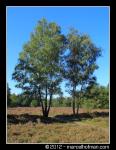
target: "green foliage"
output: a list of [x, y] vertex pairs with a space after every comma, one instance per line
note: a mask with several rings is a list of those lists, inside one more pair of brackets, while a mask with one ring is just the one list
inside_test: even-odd
[[[72, 106], [75, 112], [75, 103], [79, 107], [83, 106], [89, 108], [108, 108], [108, 88], [103, 87], [95, 85], [96, 78], [93, 74], [96, 69], [98, 69], [98, 65], [96, 63], [97, 58], [101, 55], [101, 49], [96, 46], [92, 41], [89, 36], [85, 34], [81, 34], [76, 30], [72, 28], [66, 36], [62, 34], [60, 26], [53, 22], [49, 22], [43, 18], [38, 23], [36, 27], [32, 33], [30, 39], [23, 47], [23, 51], [20, 53], [18, 63], [16, 66], [12, 77], [17, 83], [16, 87], [21, 88], [23, 91], [22, 95], [17, 96], [12, 94], [12, 98], [11, 106], [36, 106], [41, 104], [42, 110], [44, 116], [48, 116], [49, 111], [51, 105], [56, 107], [59, 106], [68, 107]], [[62, 81], [62, 79], [66, 79], [68, 82], [69, 92], [72, 96], [68, 98], [64, 98], [60, 88], [60, 84]], [[53, 99], [53, 95], [59, 95], [58, 98]]]
[[32, 107], [37, 107], [38, 105], [38, 101], [36, 100], [32, 100], [31, 104], [29, 105]]
[[65, 102], [66, 106], [67, 107], [71, 107], [72, 102], [72, 98], [68, 97], [67, 97], [65, 101], [67, 102]]
[[29, 99], [28, 98], [26, 99], [22, 99], [21, 106], [28, 107], [26, 106], [30, 106], [30, 102], [31, 103]]
[[84, 108], [88, 114], [89, 113], [90, 113], [92, 109], [96, 108], [96, 105], [94, 100], [86, 99], [88, 100], [84, 100], [82, 104], [82, 108]]
[[[81, 98], [81, 99], [76, 98], [76, 102], [78, 103], [79, 101], [79, 106], [82, 108], [86, 109], [89, 113], [91, 110], [91, 109], [100, 108], [107, 108], [108, 110], [109, 106], [109, 89], [110, 88], [97, 85], [95, 85], [90, 89], [85, 91], [85, 92]], [[21, 106], [21, 107], [25, 106], [29, 107], [30, 106], [35, 107], [40, 106], [39, 101], [39, 100], [33, 98], [35, 97], [26, 97], [23, 92], [22, 94], [19, 95], [13, 94], [10, 95], [10, 105], [8, 106], [13, 107], [17, 107]], [[59, 96], [61, 97], [54, 98], [52, 102], [52, 107], [71, 107], [72, 105], [72, 97], [67, 97]]]
[[[55, 23], [53, 22], [49, 23], [46, 19], [43, 18], [43, 19], [39, 21], [34, 31], [31, 35], [30, 41], [29, 41], [24, 45], [23, 50], [20, 54], [19, 59], [19, 61], [15, 68], [15, 70], [13, 74], [13, 79], [17, 81], [18, 84], [16, 85], [18, 88], [22, 88], [24, 91], [28, 91], [28, 94], [32, 95], [36, 94], [37, 99], [40, 99], [43, 112], [43, 115], [48, 115], [53, 95], [56, 94], [60, 87], [59, 86], [61, 79], [60, 73], [62, 68], [61, 61], [62, 54], [65, 46], [65, 39], [64, 35], [61, 34], [61, 30], [59, 26]], [[47, 106], [48, 97], [50, 97], [49, 102]]]
[[58, 98], [53, 99], [52, 104], [53, 107], [71, 107], [72, 99], [69, 97], [61, 97], [63, 98], [58, 97]]
[[[93, 75], [94, 72], [98, 67], [96, 63], [96, 59], [101, 55], [101, 49], [96, 47], [91, 40], [88, 35], [84, 34], [80, 34], [78, 31], [73, 28], [72, 28], [68, 34], [67, 36], [68, 44], [68, 49], [67, 54], [65, 57], [66, 64], [64, 68], [64, 78], [66, 78], [68, 80], [69, 84], [68, 83], [70, 93], [73, 97], [73, 114], [75, 114], [75, 99], [76, 97], [79, 99], [82, 97], [80, 93], [80, 95], [76, 96], [76, 93], [81, 92], [86, 89], [89, 84], [91, 84], [96, 81], [94, 80], [96, 79]], [[81, 89], [77, 91], [77, 88]]]
[[86, 96], [88, 99], [92, 99], [93, 100], [95, 104], [94, 103], [96, 109], [97, 108], [109, 108], [109, 88], [108, 87], [100, 86], [96, 84], [94, 85], [90, 88], [88, 87], [87, 91], [86, 92]]
[[10, 99], [11, 94], [10, 90], [11, 90], [9, 87], [8, 82], [7, 85], [7, 106], [9, 107], [11, 104], [11, 97]]
[[20, 98], [19, 100], [18, 97], [16, 94], [12, 94], [11, 97], [11, 105], [9, 106], [14, 107], [22, 105], [21, 104]]

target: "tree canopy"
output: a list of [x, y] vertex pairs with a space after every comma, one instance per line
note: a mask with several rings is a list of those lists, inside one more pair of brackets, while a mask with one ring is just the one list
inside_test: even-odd
[[[73, 112], [75, 115], [75, 101], [76, 93], [80, 87], [81, 91], [85, 89], [88, 85], [92, 85], [96, 79], [93, 75], [94, 72], [98, 67], [96, 63], [96, 59], [101, 55], [101, 49], [96, 47], [91, 40], [87, 34], [81, 34], [76, 30], [72, 28], [67, 35], [67, 36], [61, 33], [61, 27], [53, 22], [49, 23], [44, 17], [38, 23], [35, 29], [31, 34], [30, 40], [23, 46], [23, 51], [20, 53], [18, 63], [15, 68], [12, 78], [17, 81], [16, 87], [22, 88], [24, 92], [28, 93], [28, 95], [36, 95], [36, 98], [40, 101], [42, 108], [44, 118], [48, 116], [52, 100], [54, 94], [61, 93], [60, 84], [64, 77], [69, 83], [70, 87], [70, 91], [73, 97]], [[78, 107], [80, 105], [77, 103]]]
[[[66, 57], [65, 55], [66, 65], [64, 71], [64, 77], [69, 81], [70, 89], [71, 89], [70, 91], [73, 97], [73, 114], [75, 114], [75, 99], [77, 91], [78, 90], [84, 90], [87, 86], [91, 84], [92, 85], [96, 80], [95, 76], [93, 74], [96, 69], [98, 69], [98, 65], [96, 64], [96, 60], [101, 54], [101, 49], [96, 47], [94, 43], [91, 40], [88, 35], [84, 34], [80, 34], [78, 31], [73, 28], [72, 28], [68, 34], [67, 36], [68, 44], [68, 51]], [[78, 100], [77, 103], [77, 108], [80, 106], [79, 105]], [[78, 109], [77, 110], [77, 114], [78, 113]], [[81, 97], [81, 95], [78, 96]]]
[[[31, 39], [28, 43], [24, 45], [23, 50], [20, 54], [19, 61], [15, 68], [15, 70], [13, 74], [13, 79], [14, 79], [19, 82], [18, 83], [17, 87], [19, 87], [23, 89], [24, 90], [29, 91], [30, 94], [36, 93], [41, 102], [44, 117], [45, 116], [47, 116], [49, 112], [50, 107], [53, 94], [55, 94], [60, 87], [59, 86], [59, 85], [61, 81], [60, 71], [61, 67], [61, 59], [62, 55], [65, 45], [65, 37], [62, 33], [61, 35], [61, 30], [59, 26], [55, 23], [54, 22], [48, 23], [46, 19], [43, 19], [39, 21], [37, 26], [34, 31], [31, 35]], [[49, 96], [49, 104], [47, 108], [47, 100]]]

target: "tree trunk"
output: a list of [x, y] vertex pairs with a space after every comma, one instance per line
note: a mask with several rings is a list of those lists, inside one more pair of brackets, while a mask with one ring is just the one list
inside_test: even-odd
[[48, 115], [50, 110], [52, 99], [52, 94], [51, 92], [50, 97], [49, 104], [47, 112], [47, 116]]
[[45, 116], [47, 117], [48, 116], [47, 113], [47, 95], [48, 97], [47, 92], [47, 83], [46, 86], [46, 91], [45, 104]]
[[77, 104], [77, 116], [79, 113], [79, 104]]
[[42, 109], [42, 113], [44, 117], [45, 115], [45, 111], [43, 103], [41, 97], [41, 93], [39, 88], [39, 98]]
[[48, 112], [46, 110], [43, 115], [44, 118], [48, 118]]
[[75, 98], [73, 96], [73, 115], [75, 115]]
[[75, 115], [75, 93], [76, 87], [74, 85], [73, 90], [73, 115]]
[[[80, 93], [78, 98], [79, 102], [77, 102], [77, 116], [79, 113], [80, 101], [81, 101], [82, 93]], [[81, 89], [80, 92], [82, 92], [83, 85], [82, 87], [81, 85]]]
[[42, 109], [42, 113], [44, 117], [45, 113], [45, 112], [42, 100], [40, 100], [41, 105]]

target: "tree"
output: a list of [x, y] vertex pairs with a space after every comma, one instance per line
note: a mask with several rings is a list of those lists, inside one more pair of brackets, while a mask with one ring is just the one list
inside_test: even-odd
[[[30, 92], [29, 91], [26, 91], [22, 92], [22, 93], [18, 95], [19, 106], [23, 106], [28, 107], [30, 106], [32, 101], [35, 94], [30, 94]], [[38, 102], [39, 102], [39, 101], [38, 100]]]
[[57, 99], [59, 106], [62, 106], [63, 102], [63, 98], [64, 100], [63, 96], [63, 92], [61, 91], [57, 94], [59, 94], [59, 97]]
[[86, 96], [87, 98], [92, 100], [95, 106], [93, 107], [98, 108], [108, 108], [109, 106], [109, 90], [107, 85], [107, 87], [103, 86], [98, 85], [100, 84], [95, 84], [91, 87], [88, 87], [86, 91]]
[[66, 97], [68, 98], [65, 98], [66, 103], [66, 107], [71, 107], [71, 99], [72, 101], [71, 97]]
[[43, 18], [43, 19], [39, 21], [37, 26], [34, 31], [31, 35], [31, 39], [28, 43], [24, 45], [23, 50], [20, 54], [18, 63], [15, 68], [15, 70], [13, 74], [13, 79], [17, 81], [19, 83], [15, 86], [21, 88], [25, 91], [28, 91], [31, 95], [36, 94], [37, 97], [41, 104], [43, 115], [44, 117], [48, 117], [53, 96], [60, 87], [59, 86], [60, 83], [62, 79], [61, 78], [61, 66], [62, 68], [61, 60], [63, 52], [65, 45], [65, 36], [61, 34], [61, 28], [55, 23], [54, 22], [48, 23], [46, 19]]
[[36, 100], [32, 100], [31, 104], [29, 105], [32, 107], [37, 107], [38, 105], [38, 101]]
[[[73, 103], [72, 105], [73, 109], [73, 113], [74, 115], [76, 114], [75, 109], [76, 109], [75, 106], [77, 102], [77, 112], [78, 114], [79, 106], [79, 100], [75, 100], [77, 96], [81, 98], [81, 93], [85, 90], [88, 85], [93, 83], [96, 79], [93, 75], [93, 73], [98, 67], [96, 63], [96, 59], [101, 55], [101, 49], [96, 47], [92, 42], [88, 35], [82, 34], [81, 34], [76, 30], [72, 28], [67, 36], [68, 46], [67, 54], [65, 56], [65, 63], [64, 72], [64, 76], [69, 82], [68, 84], [70, 88], [70, 92], [72, 95], [73, 99]], [[80, 91], [80, 95], [76, 93]]]
[[12, 94], [11, 95], [11, 102], [10, 106], [12, 107], [16, 107], [21, 106], [21, 102], [22, 102], [19, 98], [19, 96], [14, 93]]
[[7, 106], [10, 106], [11, 102], [11, 96], [10, 98], [11, 95], [11, 91], [10, 93], [11, 89], [9, 87], [8, 82], [7, 84]]

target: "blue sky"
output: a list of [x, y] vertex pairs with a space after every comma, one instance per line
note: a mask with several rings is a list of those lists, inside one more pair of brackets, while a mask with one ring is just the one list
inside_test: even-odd
[[[82, 33], [88, 33], [92, 40], [96, 45], [97, 46], [102, 48], [102, 57], [98, 58], [97, 63], [99, 65], [99, 69], [95, 71], [95, 74], [97, 78], [97, 82], [102, 85], [107, 85], [109, 82], [109, 61], [110, 48], [109, 50], [110, 45], [109, 40], [110, 40], [109, 33], [109, 24], [110, 26], [109, 19], [109, 7], [7, 7], [7, 81], [9, 84], [12, 93], [19, 93], [20, 91], [19, 89], [15, 88], [15, 84], [17, 83], [12, 80], [12, 74], [14, 70], [14, 68], [17, 63], [18, 58], [23, 46], [30, 38], [30, 34], [34, 29], [37, 24], [38, 20], [39, 20], [44, 17], [50, 22], [53, 21], [60, 25], [62, 29], [62, 33], [67, 34], [68, 31], [70, 27], [74, 27], [80, 31]], [[62, 83], [62, 87], [65, 95], [69, 95], [65, 92], [64, 85]]]

